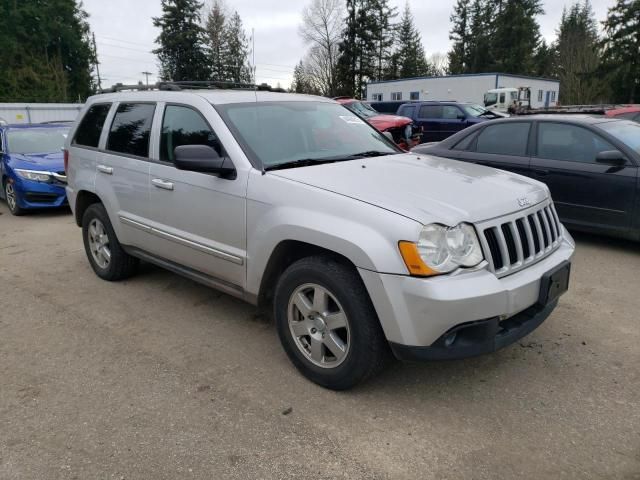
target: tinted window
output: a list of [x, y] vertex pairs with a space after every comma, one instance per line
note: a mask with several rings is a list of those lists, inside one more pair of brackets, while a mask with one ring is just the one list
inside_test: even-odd
[[439, 105], [423, 105], [420, 109], [420, 118], [442, 118], [442, 107]]
[[468, 150], [471, 145], [473, 142], [476, 136], [472, 134], [466, 137], [456, 144], [453, 148], [453, 150], [457, 150], [461, 151]]
[[143, 157], [148, 157], [149, 153], [149, 149], [150, 133], [155, 106], [152, 104], [143, 104], [121, 103], [118, 108], [112, 124], [107, 143], [107, 150]]
[[635, 151], [640, 154], [640, 124], [629, 121], [621, 121], [617, 122], [603, 122], [597, 126], [622, 142]]
[[410, 95], [410, 100], [419, 100], [419, 92], [411, 92]]
[[219, 155], [222, 155], [221, 146], [216, 136], [204, 119], [200, 114], [191, 108], [178, 106], [167, 106], [165, 110], [162, 127], [160, 153], [160, 159], [163, 161], [173, 162], [174, 158], [174, 151], [176, 147], [184, 145], [206, 145], [216, 149]]
[[613, 150], [617, 149], [606, 141], [592, 132], [584, 128], [571, 125], [545, 122], [539, 124], [538, 131], [537, 156], [541, 158], [579, 162], [595, 163], [597, 154], [603, 151]]
[[87, 146], [96, 148], [98, 147], [101, 134], [106, 118], [111, 107], [111, 104], [96, 104], [89, 108], [89, 109], [78, 126], [73, 143], [77, 145]]
[[482, 131], [478, 137], [476, 151], [480, 153], [485, 153], [507, 155], [522, 156], [526, 155], [530, 127], [530, 123], [514, 123], [510, 122], [502, 124], [489, 126]]
[[464, 115], [461, 110], [454, 106], [446, 105], [442, 107], [442, 118], [447, 119], [456, 119], [460, 116], [464, 116]]

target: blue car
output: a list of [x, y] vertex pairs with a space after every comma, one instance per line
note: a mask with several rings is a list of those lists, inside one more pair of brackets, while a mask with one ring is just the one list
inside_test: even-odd
[[29, 124], [25, 125], [0, 125], [0, 175], [2, 188], [0, 194], [6, 201], [12, 215], [21, 215], [32, 209], [57, 208], [67, 204], [65, 188], [66, 184], [63, 147], [70, 127], [63, 124]]

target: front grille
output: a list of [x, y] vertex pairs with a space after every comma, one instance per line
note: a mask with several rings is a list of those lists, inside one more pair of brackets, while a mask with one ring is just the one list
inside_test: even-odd
[[30, 203], [49, 203], [53, 202], [57, 200], [59, 196], [56, 194], [50, 193], [46, 193], [26, 192], [25, 197], [26, 201]]
[[492, 270], [500, 276], [515, 272], [537, 261], [553, 252], [560, 244], [562, 240], [562, 227], [552, 202], [530, 210], [521, 216], [517, 216], [507, 219], [499, 219], [497, 224], [483, 226], [484, 244], [486, 256]]

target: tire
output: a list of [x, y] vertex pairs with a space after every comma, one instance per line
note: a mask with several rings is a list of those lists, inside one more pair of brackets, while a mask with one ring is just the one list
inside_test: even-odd
[[290, 266], [279, 279], [274, 297], [274, 316], [279, 337], [285, 351], [296, 368], [308, 379], [324, 387], [335, 390], [349, 389], [379, 373], [389, 357], [389, 348], [374, 308], [365, 287], [355, 269], [327, 256], [317, 256], [300, 260]]
[[14, 189], [13, 185], [7, 178], [3, 183], [3, 185], [5, 200], [7, 203], [8, 208], [11, 214], [15, 216], [21, 216], [26, 213], [25, 209], [21, 208], [18, 203], [18, 193]]
[[83, 216], [82, 223], [82, 231], [85, 250], [88, 259], [95, 273], [101, 278], [108, 281], [119, 281], [130, 277], [135, 274], [139, 263], [138, 259], [127, 254], [120, 244], [105, 209], [102, 204], [97, 203], [88, 207]]

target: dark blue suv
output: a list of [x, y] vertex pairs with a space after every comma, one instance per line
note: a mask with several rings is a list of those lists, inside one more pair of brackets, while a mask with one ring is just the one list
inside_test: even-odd
[[441, 141], [458, 132], [468, 127], [491, 119], [502, 118], [504, 115], [488, 110], [478, 104], [449, 101], [428, 101], [407, 103], [399, 107], [397, 115], [411, 118], [417, 126], [423, 128], [422, 143]]
[[0, 196], [6, 200], [10, 212], [14, 215], [21, 215], [30, 209], [59, 207], [66, 204], [66, 180], [63, 149], [69, 129], [69, 125], [59, 124], [27, 124], [23, 125], [0, 125], [0, 175], [1, 187]]

